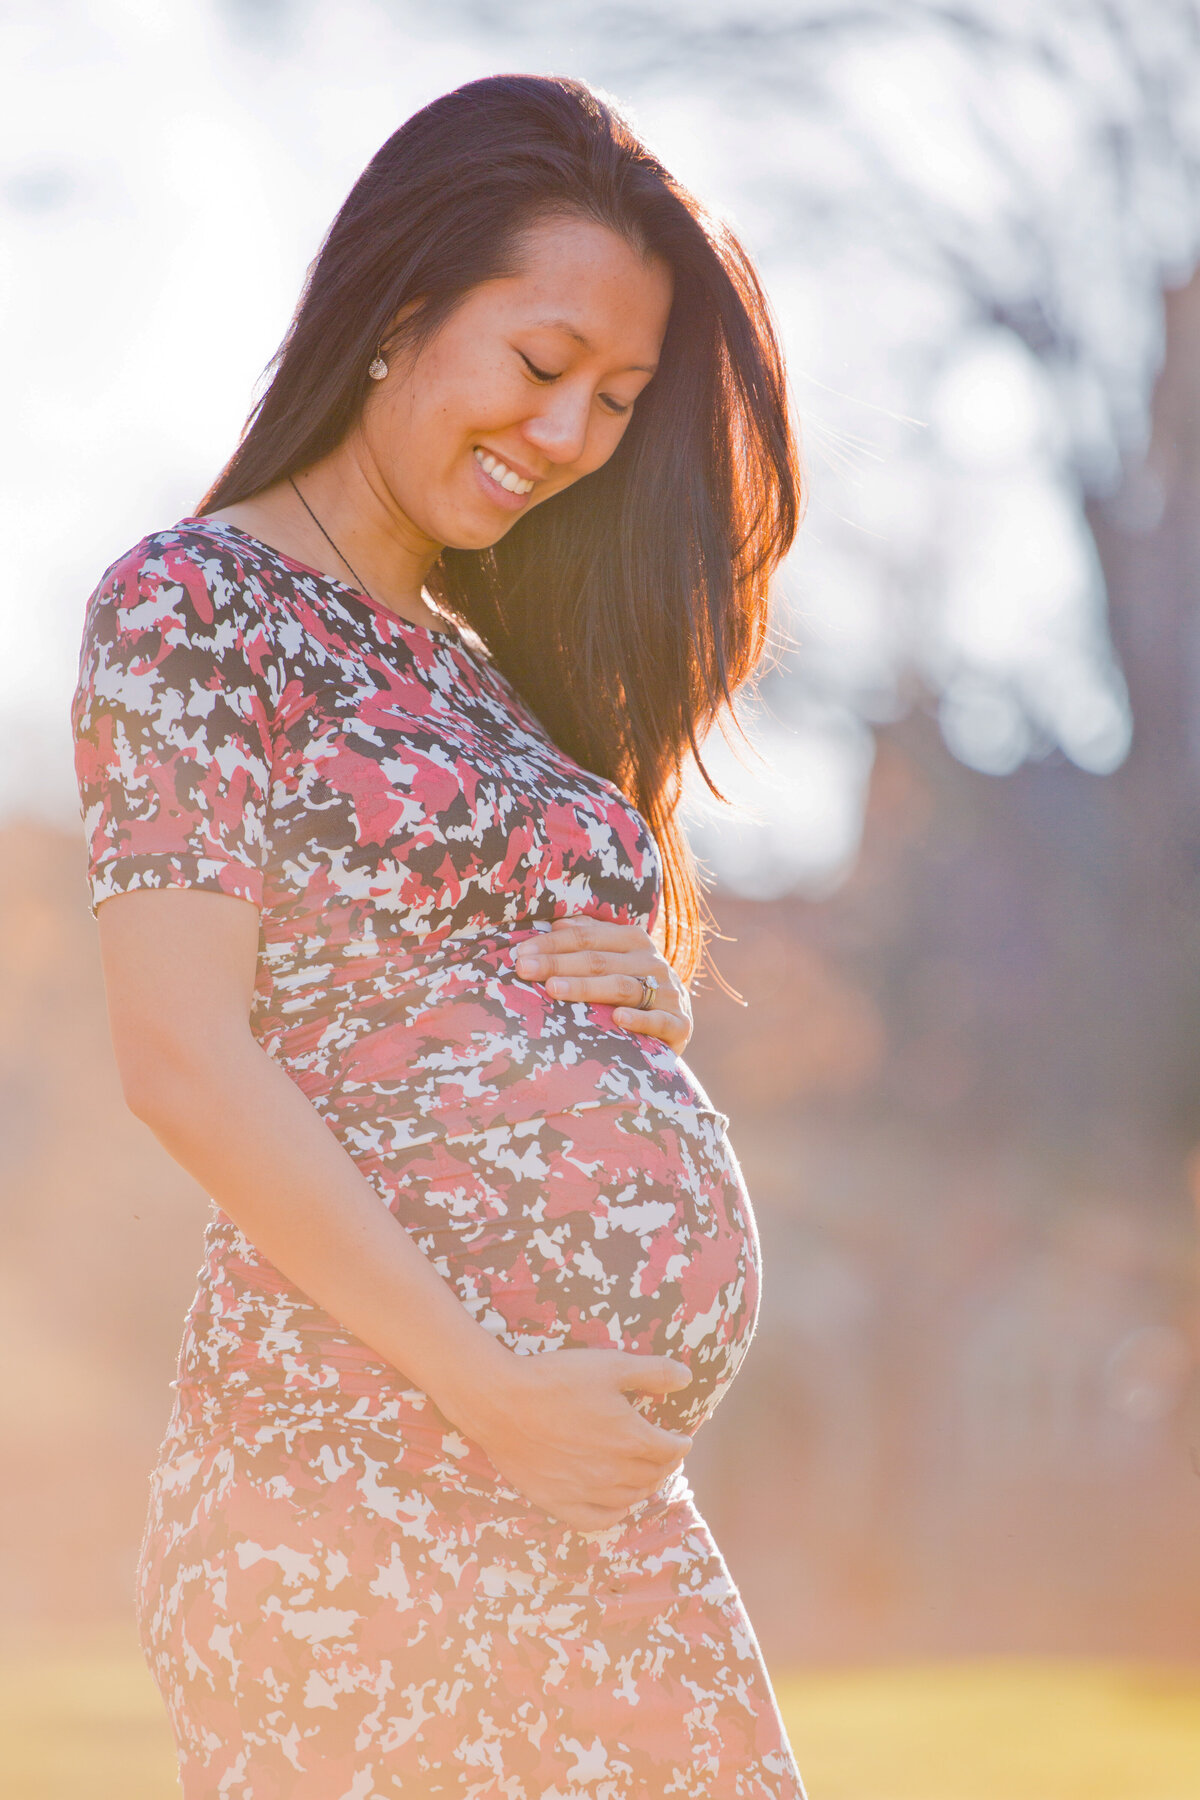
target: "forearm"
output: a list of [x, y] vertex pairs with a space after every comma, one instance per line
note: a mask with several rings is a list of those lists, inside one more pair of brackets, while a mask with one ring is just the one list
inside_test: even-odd
[[299, 1087], [246, 1031], [219, 1049], [168, 1056], [135, 1109], [169, 1152], [282, 1274], [433, 1399], [464, 1430], [485, 1402], [487, 1385], [501, 1379], [510, 1354], [476, 1323], [377, 1194]]
[[[672, 1394], [690, 1381], [685, 1365], [663, 1356], [558, 1342], [555, 1355], [515, 1354], [478, 1326], [287, 1071], [263, 1052], [250, 1027], [261, 949], [261, 909], [244, 899], [171, 882], [109, 895], [97, 911], [110, 1030], [125, 1099], [132, 1110], [282, 1276], [432, 1399], [455, 1426], [485, 1450], [499, 1475], [546, 1513], [580, 1529], [609, 1525], [654, 1492], [691, 1447], [688, 1436], [651, 1424], [628, 1396]], [[661, 965], [635, 941], [636, 974]]]

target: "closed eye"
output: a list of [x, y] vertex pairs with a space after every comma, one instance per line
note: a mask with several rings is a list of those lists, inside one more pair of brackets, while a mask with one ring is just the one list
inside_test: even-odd
[[[549, 384], [561, 378], [560, 373], [543, 370], [536, 365], [525, 353], [518, 350], [518, 354], [533, 379], [541, 384]], [[611, 413], [618, 416], [628, 413], [631, 409], [630, 404], [623, 404], [610, 395], [598, 396]]]
[[530, 373], [537, 381], [548, 383], [558, 379], [559, 374], [539, 369], [524, 352], [517, 351]]

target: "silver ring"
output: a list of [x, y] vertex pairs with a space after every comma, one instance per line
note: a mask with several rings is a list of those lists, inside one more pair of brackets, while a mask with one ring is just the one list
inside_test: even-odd
[[648, 1010], [652, 1009], [659, 985], [657, 980], [652, 976], [638, 976], [637, 979], [641, 982], [643, 991], [641, 999], [637, 1003], [633, 1010]]

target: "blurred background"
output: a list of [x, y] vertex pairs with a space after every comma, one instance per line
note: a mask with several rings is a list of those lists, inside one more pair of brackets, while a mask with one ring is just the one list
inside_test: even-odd
[[616, 96], [669, 165], [737, 227], [760, 262], [785, 338], [809, 470], [809, 519], [778, 587], [779, 656], [744, 718], [755, 752], [713, 748], [734, 811], [692, 796], [691, 829], [713, 879], [717, 967], [746, 1004], [705, 985], [689, 1060], [731, 1120], [764, 1240], [765, 1296], [757, 1345], [688, 1464], [775, 1671], [812, 1800], [1194, 1800], [1200, 1790], [1200, 296], [1200, 14], [1199, 0], [589, 0], [337, 0], [13, 0], [0, 10], [0, 509], [0, 1179], [3, 1199], [0, 1771], [16, 1800], [152, 1800], [173, 1791], [166, 1730], [131, 1637], [131, 1577], [180, 1328], [198, 1262], [206, 1200], [123, 1107], [111, 1056], [74, 786], [68, 713], [86, 597], [108, 562], [145, 532], [187, 513], [229, 452], [325, 227], [368, 156], [411, 110], [458, 81], [509, 68], [580, 74]]

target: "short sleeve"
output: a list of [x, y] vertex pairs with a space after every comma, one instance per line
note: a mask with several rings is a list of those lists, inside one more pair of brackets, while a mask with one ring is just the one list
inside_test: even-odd
[[218, 564], [177, 542], [148, 539], [111, 568], [87, 602], [71, 716], [76, 774], [86, 847], [89, 906], [94, 917], [103, 899], [138, 888], [197, 887], [263, 904], [272, 764], [272, 698], [268, 625], [260, 602], [228, 579]]

